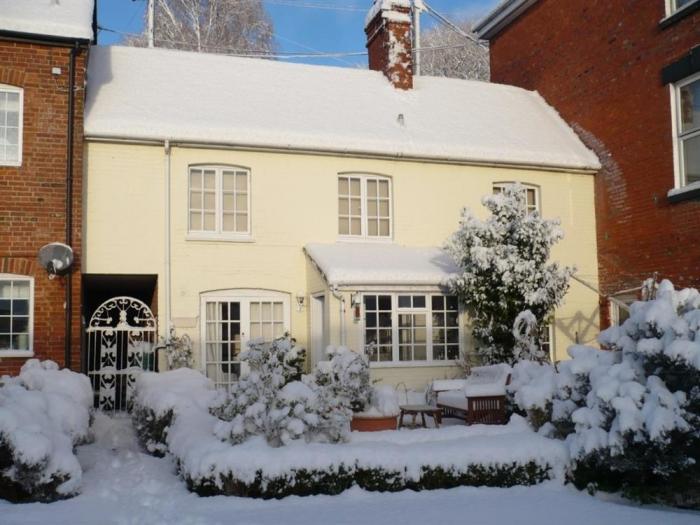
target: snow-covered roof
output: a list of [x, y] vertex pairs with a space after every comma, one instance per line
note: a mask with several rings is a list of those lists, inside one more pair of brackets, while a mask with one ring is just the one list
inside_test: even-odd
[[409, 247], [388, 243], [369, 243], [342, 242], [334, 244], [309, 244], [305, 246], [306, 253], [323, 274], [329, 285], [345, 286], [354, 285], [423, 285], [437, 286], [444, 284], [446, 280], [457, 274], [458, 269], [449, 255], [439, 248], [431, 247]]
[[580, 169], [596, 169], [600, 166], [596, 157], [539, 94], [514, 87], [483, 82], [431, 77], [415, 77], [413, 90], [396, 90], [379, 71], [284, 63], [276, 61], [160, 49], [128, 47], [94, 47], [91, 53], [84, 129], [88, 138], [119, 138], [175, 141], [348, 154], [464, 162], [528, 165]]
[[85, 40], [93, 40], [93, 13], [95, 0], [0, 0], [0, 31], [8, 31], [18, 33]]

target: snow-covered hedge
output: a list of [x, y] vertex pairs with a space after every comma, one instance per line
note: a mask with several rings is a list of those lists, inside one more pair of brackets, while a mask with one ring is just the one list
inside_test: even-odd
[[81, 483], [82, 471], [74, 452], [74, 446], [90, 441], [89, 431], [93, 398], [90, 382], [86, 376], [66, 370], [59, 370], [57, 364], [51, 361], [42, 362], [33, 359], [26, 362], [18, 377], [1, 377], [0, 382], [0, 498], [16, 501], [51, 501], [77, 494]]
[[634, 303], [628, 320], [601, 333], [599, 340], [608, 350], [603, 351], [583, 346], [569, 348], [571, 360], [560, 363], [556, 374], [551, 366], [520, 362], [515, 368], [512, 390], [515, 403], [530, 415], [539, 409], [548, 421], [540, 431], [565, 439], [572, 460], [570, 477], [578, 487], [593, 490], [620, 491], [629, 497], [646, 502], [656, 502], [700, 508], [700, 293], [692, 288], [676, 292], [671, 283], [665, 280], [658, 288], [655, 299]]

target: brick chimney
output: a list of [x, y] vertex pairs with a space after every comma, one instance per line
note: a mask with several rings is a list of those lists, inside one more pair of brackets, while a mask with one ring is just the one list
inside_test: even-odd
[[382, 72], [396, 88], [406, 90], [413, 88], [412, 40], [411, 29], [411, 0], [375, 0], [366, 18], [365, 29], [370, 69]]

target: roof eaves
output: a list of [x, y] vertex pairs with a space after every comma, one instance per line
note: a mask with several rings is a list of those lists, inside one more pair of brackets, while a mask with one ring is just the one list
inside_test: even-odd
[[490, 13], [477, 23], [474, 29], [480, 39], [489, 40], [493, 38], [516, 19], [538, 0], [504, 0]]

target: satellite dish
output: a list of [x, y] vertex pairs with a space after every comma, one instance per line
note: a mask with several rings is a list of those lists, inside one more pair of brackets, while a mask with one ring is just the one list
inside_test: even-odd
[[73, 250], [70, 246], [58, 242], [54, 242], [44, 246], [39, 250], [38, 257], [39, 262], [46, 270], [49, 276], [52, 280], [56, 275], [63, 275], [69, 272], [74, 260]]

